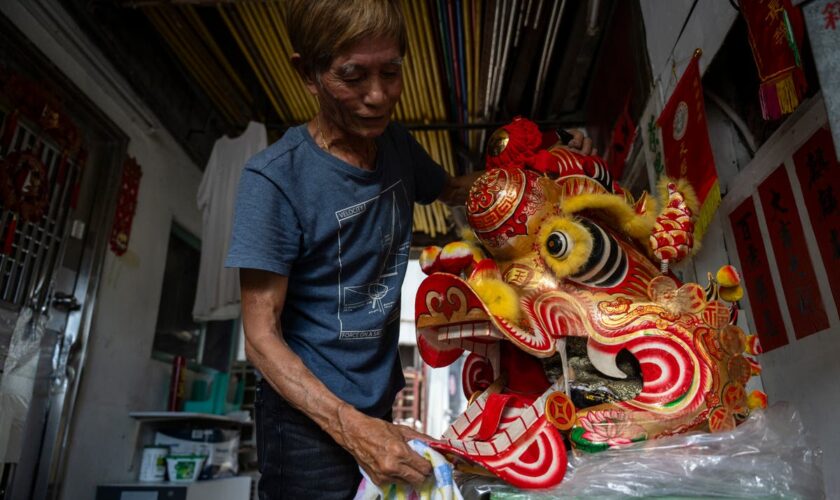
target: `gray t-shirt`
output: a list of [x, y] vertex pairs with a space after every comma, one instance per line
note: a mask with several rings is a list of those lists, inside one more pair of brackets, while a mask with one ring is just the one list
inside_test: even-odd
[[260, 269], [289, 277], [288, 292], [281, 319], [282, 333], [289, 346], [332, 392], [369, 415], [379, 417], [387, 413], [397, 392], [404, 386], [398, 351], [400, 292], [407, 264], [413, 221], [413, 202], [429, 203], [439, 197], [446, 175], [403, 127], [392, 123], [377, 140], [376, 169], [366, 172], [328, 154], [316, 145], [305, 126], [290, 128], [280, 140], [248, 161], [241, 177], [228, 256], [225, 263], [227, 267]]

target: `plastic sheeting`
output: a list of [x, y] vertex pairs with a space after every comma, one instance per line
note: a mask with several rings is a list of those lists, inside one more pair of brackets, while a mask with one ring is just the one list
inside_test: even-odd
[[766, 410], [753, 412], [749, 419], [733, 431], [722, 433], [693, 433], [655, 440], [594, 454], [580, 453], [570, 456], [567, 475], [556, 489], [536, 491], [518, 490], [498, 479], [464, 474], [458, 475], [457, 480], [465, 499], [586, 498], [676, 497], [680, 498], [713, 497], [742, 498], [798, 498], [817, 499], [825, 497], [821, 467], [822, 452], [810, 443], [798, 414], [789, 404], [777, 403]]
[[41, 342], [45, 331], [46, 319], [45, 315], [35, 315], [30, 307], [22, 309], [17, 319], [0, 381], [0, 462], [18, 463], [23, 445], [22, 441], [26, 419], [32, 397], [39, 357]]

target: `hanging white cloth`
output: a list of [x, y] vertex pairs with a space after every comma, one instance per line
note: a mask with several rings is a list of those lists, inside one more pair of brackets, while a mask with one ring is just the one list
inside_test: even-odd
[[267, 133], [263, 124], [251, 122], [243, 133], [235, 138], [221, 137], [214, 145], [198, 191], [197, 202], [203, 216], [201, 255], [198, 283], [192, 317], [197, 321], [226, 320], [238, 317], [240, 313], [240, 298], [238, 270], [225, 268], [223, 262], [228, 249], [236, 194], [240, 175], [247, 160], [267, 146]]

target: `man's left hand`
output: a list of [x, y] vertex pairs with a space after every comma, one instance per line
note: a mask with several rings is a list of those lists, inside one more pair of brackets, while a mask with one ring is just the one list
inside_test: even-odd
[[572, 136], [572, 139], [567, 142], [564, 146], [570, 150], [586, 156], [599, 154], [597, 148], [593, 148], [592, 140], [584, 135], [580, 130], [574, 129], [565, 131]]

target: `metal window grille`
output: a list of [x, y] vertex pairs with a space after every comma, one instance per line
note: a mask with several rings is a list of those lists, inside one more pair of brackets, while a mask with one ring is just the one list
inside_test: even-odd
[[[11, 252], [0, 255], [0, 304], [17, 309], [31, 299], [44, 298], [43, 287], [49, 285], [48, 279], [58, 255], [64, 235], [78, 180], [81, 173], [76, 160], [68, 159], [62, 168], [61, 151], [46, 135], [37, 133], [34, 128], [19, 119], [9, 150], [4, 155], [17, 151], [29, 151], [40, 145], [40, 158], [47, 170], [49, 201], [45, 214], [38, 222], [25, 222], [18, 218], [13, 235], [7, 234], [17, 215], [3, 207], [0, 217], [0, 245], [5, 246], [8, 238], [12, 238]], [[36, 308], [42, 304], [32, 303]]]

